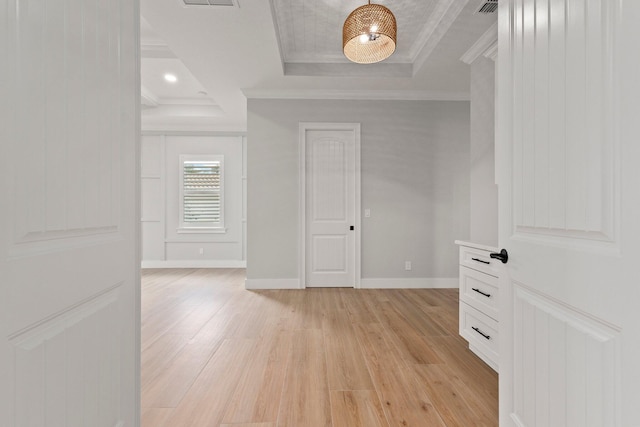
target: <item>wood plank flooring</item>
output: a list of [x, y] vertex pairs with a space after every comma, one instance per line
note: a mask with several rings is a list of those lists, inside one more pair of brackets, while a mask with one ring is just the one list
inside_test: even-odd
[[293, 427], [498, 426], [498, 376], [472, 353], [458, 333], [458, 289], [410, 290], [375, 290], [327, 289], [248, 291], [244, 289], [244, 269], [147, 269], [142, 276], [142, 427]]

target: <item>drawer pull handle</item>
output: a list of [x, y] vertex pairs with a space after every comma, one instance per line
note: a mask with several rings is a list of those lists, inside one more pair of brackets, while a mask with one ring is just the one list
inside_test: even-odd
[[479, 334], [482, 335], [485, 339], [490, 340], [491, 337], [488, 335], [482, 332], [479, 328], [475, 327], [473, 327], [471, 328]]
[[484, 296], [489, 298], [490, 296], [491, 298], [491, 294], [490, 294], [483, 292], [476, 288], [472, 288], [472, 290]]
[[485, 264], [490, 264], [490, 262], [489, 261], [485, 261], [477, 258], [470, 258], [474, 261], [479, 262]]

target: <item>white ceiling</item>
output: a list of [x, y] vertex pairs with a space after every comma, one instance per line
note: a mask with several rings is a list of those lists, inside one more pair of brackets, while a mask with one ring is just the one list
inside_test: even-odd
[[[186, 7], [182, 0], [141, 0], [142, 85], [143, 89], [143, 128], [246, 131], [246, 97], [405, 99], [467, 99], [469, 89], [469, 66], [459, 59], [496, 21], [496, 15], [475, 14], [481, 0], [375, 0], [391, 9], [398, 22], [397, 51], [387, 60], [379, 64], [362, 65], [350, 63], [341, 52], [342, 23], [351, 11], [366, 2], [359, 0], [241, 0], [238, 6], [208, 6]], [[163, 77], [169, 71], [179, 78], [174, 84], [164, 81]]]

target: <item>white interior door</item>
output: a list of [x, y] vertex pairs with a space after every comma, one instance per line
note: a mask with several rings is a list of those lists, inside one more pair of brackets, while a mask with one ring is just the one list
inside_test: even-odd
[[359, 129], [358, 125], [323, 124], [304, 128], [302, 136], [304, 147], [306, 171], [305, 200], [305, 271], [304, 284], [308, 287], [354, 287], [356, 283], [356, 242], [357, 238], [356, 225], [356, 168], [356, 144], [359, 137]]
[[513, 0], [499, 3], [498, 99], [498, 177], [500, 196], [500, 245], [508, 249], [509, 257], [501, 283], [500, 356], [500, 426], [640, 426], [640, 405], [640, 160], [640, 56], [637, 47], [640, 37], [640, 1], [599, 0]]
[[0, 426], [45, 426], [121, 427], [137, 425], [139, 340], [138, 173], [139, 96], [138, 37], [139, 15], [137, 0], [91, 1], [1, 0], [0, 7], [0, 55], [3, 59], [0, 74], [0, 201]]

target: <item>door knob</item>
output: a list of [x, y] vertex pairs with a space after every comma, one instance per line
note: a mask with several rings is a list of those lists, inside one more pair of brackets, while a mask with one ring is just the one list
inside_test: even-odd
[[491, 253], [490, 256], [491, 258], [500, 260], [502, 263], [506, 264], [508, 261], [508, 253], [506, 249], [500, 249], [502, 250], [498, 253]]

